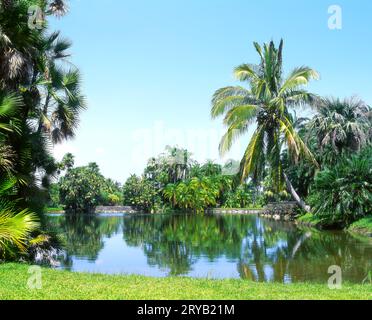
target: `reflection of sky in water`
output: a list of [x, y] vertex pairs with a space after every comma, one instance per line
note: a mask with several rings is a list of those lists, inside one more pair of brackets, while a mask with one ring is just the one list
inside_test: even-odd
[[[149, 276], [162, 277], [170, 275], [173, 268], [173, 275], [216, 278], [246, 278], [254, 280], [290, 282], [295, 281], [324, 281], [328, 279], [327, 268], [339, 260], [345, 268], [345, 279], [359, 281], [364, 278], [363, 273], [371, 267], [371, 257], [372, 244], [357, 240], [344, 233], [317, 232], [316, 236], [306, 237], [306, 230], [302, 231], [293, 225], [285, 223], [278, 223], [253, 216], [247, 217], [229, 217], [226, 221], [221, 218], [192, 217], [191, 222], [201, 226], [200, 230], [191, 235], [184, 235], [185, 226], [183, 217], [174, 217], [169, 221], [169, 217], [141, 217], [131, 218], [109, 214], [99, 216], [93, 223], [83, 222], [82, 226], [76, 227], [73, 222], [63, 225], [75, 246], [68, 247], [66, 258], [61, 267], [76, 271], [115, 274], [137, 274]], [[204, 231], [204, 225], [210, 229], [211, 235], [215, 237], [215, 232], [221, 232], [216, 241], [221, 237], [220, 243], [204, 243], [209, 236], [197, 234]], [[194, 239], [189, 244], [174, 242], [180, 236], [179, 231], [182, 239]], [[79, 247], [79, 237], [85, 242]], [[123, 234], [124, 225], [129, 234]], [[161, 223], [156, 224], [152, 219], [158, 219]], [[94, 235], [82, 234], [87, 230]], [[167, 244], [163, 239], [172, 239]], [[131, 245], [127, 243], [129, 237]], [[198, 236], [205, 237], [200, 240]]]
[[[159, 277], [167, 276], [169, 273], [169, 268], [161, 268], [149, 265], [146, 257], [141, 247], [131, 247], [127, 245], [123, 239], [123, 235], [121, 232], [112, 237], [104, 239], [104, 247], [99, 254], [95, 261], [90, 261], [82, 257], [73, 257], [73, 264], [72, 271], [115, 274], [119, 273], [132, 274], [136, 274]], [[223, 257], [216, 259], [212, 262], [206, 257], [200, 257], [192, 266], [192, 270], [186, 274], [189, 276], [196, 277], [227, 278], [238, 278], [239, 274], [236, 268], [236, 262]]]

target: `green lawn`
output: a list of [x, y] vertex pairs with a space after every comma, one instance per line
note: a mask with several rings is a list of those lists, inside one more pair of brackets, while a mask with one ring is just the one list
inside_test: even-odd
[[372, 300], [372, 284], [356, 285], [344, 284], [342, 290], [330, 290], [326, 284], [296, 284], [290, 285], [257, 283], [240, 280], [215, 280], [184, 278], [166, 278], [162, 279], [137, 276], [117, 276], [77, 273], [47, 269], [42, 269], [42, 290], [31, 290], [27, 288], [27, 282], [30, 276], [27, 265], [15, 264], [2, 264], [0, 268], [0, 300], [13, 299], [107, 299], [134, 299], [169, 299], [174, 300], [187, 299], [237, 299], [241, 300], [250, 299], [367, 299]]

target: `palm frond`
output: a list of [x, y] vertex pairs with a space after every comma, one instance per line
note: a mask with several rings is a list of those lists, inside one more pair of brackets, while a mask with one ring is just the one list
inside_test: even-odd
[[243, 81], [248, 81], [256, 80], [259, 78], [258, 74], [259, 70], [259, 66], [251, 64], [243, 64], [235, 68], [234, 73], [234, 75], [238, 80]]
[[239, 105], [230, 109], [226, 114], [225, 118], [224, 119], [224, 124], [228, 126], [232, 125], [236, 123], [243, 123], [248, 125], [252, 123], [256, 118], [261, 109], [259, 106], [247, 104], [247, 105], [242, 104], [244, 105]]
[[256, 179], [261, 175], [261, 172], [264, 165], [264, 160], [263, 162], [265, 151], [265, 133], [264, 126], [259, 126], [256, 130], [252, 137], [248, 146], [244, 154], [240, 167], [240, 176], [242, 182], [246, 180], [249, 175], [253, 175], [253, 178]]
[[222, 138], [219, 147], [219, 151], [221, 156], [224, 156], [231, 149], [232, 145], [236, 140], [237, 139], [246, 133], [247, 133], [248, 129], [248, 124], [246, 123], [239, 122], [233, 124], [229, 127], [227, 131]]
[[304, 156], [304, 157], [318, 168], [320, 167], [314, 156], [307, 146], [298, 134], [294, 129], [289, 119], [285, 118], [279, 119], [280, 126], [280, 130], [284, 133], [289, 151], [293, 160], [297, 162], [300, 156]]
[[14, 246], [18, 248], [21, 252], [25, 252], [26, 248], [26, 242], [31, 233], [39, 227], [38, 219], [36, 215], [28, 210], [24, 210], [18, 213], [14, 213], [14, 212], [11, 208], [0, 210], [0, 253], [3, 254], [10, 246]]
[[299, 88], [300, 86], [308, 84], [310, 80], [318, 80], [320, 77], [318, 73], [314, 70], [308, 67], [304, 66], [294, 69], [284, 82], [280, 90], [279, 95], [282, 95], [289, 90], [295, 90]]
[[250, 91], [242, 87], [238, 86], [234, 87], [233, 86], [222, 88], [216, 91], [212, 99], [212, 106], [211, 113], [212, 119], [222, 115], [232, 107], [240, 105], [249, 103], [249, 101], [255, 99], [251, 95]]
[[307, 106], [311, 107], [316, 108], [319, 103], [321, 100], [320, 96], [316, 95], [317, 94], [310, 93], [305, 90], [287, 90], [282, 96], [283, 99], [288, 107], [296, 107], [298, 106], [303, 107]]

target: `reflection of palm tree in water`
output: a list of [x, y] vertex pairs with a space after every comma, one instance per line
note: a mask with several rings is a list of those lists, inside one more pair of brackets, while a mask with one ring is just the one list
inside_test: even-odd
[[343, 278], [360, 284], [371, 268], [371, 247], [369, 243], [355, 245], [356, 239], [344, 232], [331, 232], [303, 229], [289, 226], [290, 231], [287, 224], [264, 220], [263, 224], [258, 224], [255, 230], [243, 242], [243, 249], [238, 266], [238, 270], [242, 278], [258, 281], [264, 281], [273, 280], [277, 282], [318, 281], [325, 281], [329, 278], [328, 267], [332, 265], [342, 266]]
[[60, 261], [65, 268], [71, 268], [73, 263], [73, 256], [92, 261], [96, 260], [104, 245], [104, 238], [109, 238], [118, 232], [122, 222], [122, 218], [117, 217], [103, 218], [92, 215], [67, 215], [50, 219], [53, 225], [62, 236], [64, 241], [64, 254], [61, 256]]
[[295, 258], [296, 254], [306, 240], [311, 237], [311, 233], [307, 232], [303, 234], [296, 231], [295, 227], [290, 224], [270, 221], [261, 220], [257, 219], [256, 226], [252, 234], [247, 237], [243, 242], [243, 248], [241, 257], [238, 266], [238, 270], [242, 278], [261, 282], [265, 282], [271, 279], [280, 282], [286, 282], [289, 275], [289, 266], [292, 260]]
[[[230, 264], [238, 262], [238, 271], [243, 278], [259, 281], [275, 281], [279, 282], [315, 280], [322, 281], [328, 279], [327, 271], [330, 265], [342, 266], [344, 279], [361, 283], [371, 269], [371, 244], [358, 241], [345, 233], [312, 231], [312, 236], [299, 228], [291, 224], [261, 219], [253, 216], [230, 216], [171, 215], [167, 216], [128, 216], [123, 218], [91, 217], [60, 217], [56, 224], [59, 228], [59, 233], [65, 235], [67, 244], [66, 249], [65, 266], [71, 265], [75, 257], [91, 260], [96, 260], [106, 238], [123, 231], [123, 237], [126, 245], [141, 248], [147, 259], [147, 264], [163, 269], [168, 269], [170, 275], [185, 275], [191, 272], [196, 262], [206, 259], [218, 271], [218, 259], [226, 259]], [[203, 276], [195, 269], [196, 274]]]

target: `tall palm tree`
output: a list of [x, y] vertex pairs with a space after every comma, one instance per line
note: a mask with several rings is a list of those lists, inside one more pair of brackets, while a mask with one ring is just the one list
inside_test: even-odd
[[209, 177], [212, 176], [220, 175], [222, 172], [222, 166], [216, 163], [212, 160], [207, 160], [207, 162], [206, 163], [202, 165], [201, 169], [204, 175]]
[[185, 149], [181, 149], [177, 147], [173, 147], [167, 146], [166, 149], [167, 154], [164, 156], [163, 160], [167, 168], [169, 177], [171, 182], [174, 183], [189, 178], [189, 174], [192, 166], [194, 162], [189, 151]]
[[286, 185], [296, 201], [304, 210], [309, 211], [309, 207], [301, 200], [283, 171], [280, 155], [282, 148], [286, 146], [293, 161], [298, 161], [300, 157], [305, 157], [316, 166], [317, 162], [305, 144], [293, 128], [293, 120], [288, 108], [315, 103], [317, 99], [315, 95], [310, 93], [303, 88], [310, 80], [319, 78], [318, 72], [306, 66], [298, 67], [291, 72], [287, 78], [283, 78], [282, 61], [283, 39], [277, 49], [272, 41], [262, 47], [257, 43], [253, 44], [260, 58], [259, 65], [244, 64], [237, 67], [234, 72], [237, 79], [250, 85], [248, 89], [241, 86], [227, 87], [217, 90], [213, 97], [211, 114], [213, 118], [224, 115], [224, 125], [227, 126], [227, 131], [220, 143], [220, 152], [222, 156], [230, 150], [234, 141], [239, 137], [247, 132], [255, 121], [257, 127], [247, 147], [240, 166], [240, 176], [242, 182], [250, 177], [255, 181], [262, 180], [267, 164], [277, 193]]
[[41, 54], [38, 58], [39, 71], [33, 84], [37, 86], [41, 96], [41, 100], [36, 109], [35, 113], [39, 116], [38, 125], [38, 131], [48, 133], [55, 144], [74, 136], [74, 132], [79, 122], [79, 114], [85, 107], [85, 97], [80, 93], [81, 81], [79, 71], [74, 68], [70, 68], [66, 71], [64, 66], [70, 62], [67, 59], [70, 55], [67, 50], [72, 46], [69, 41], [61, 38], [59, 32], [54, 32], [50, 36], [46, 36], [43, 40], [40, 49]]
[[341, 153], [346, 152], [357, 152], [372, 139], [370, 130], [372, 122], [369, 115], [372, 109], [361, 100], [355, 97], [343, 100], [332, 98], [325, 98], [318, 102], [317, 109], [318, 113], [308, 124], [308, 137], [315, 136], [319, 147], [322, 152], [325, 162], [332, 163], [336, 162], [339, 158]]
[[15, 154], [14, 163], [14, 171], [19, 183], [19, 198], [29, 199], [29, 193], [34, 193], [40, 183], [45, 187], [50, 183], [50, 177], [58, 169], [51, 155], [51, 149], [54, 144], [73, 137], [79, 121], [79, 114], [85, 106], [84, 98], [80, 92], [80, 76], [78, 71], [68, 62], [70, 43], [60, 37], [58, 32], [48, 34], [47, 23], [42, 24], [42, 30], [34, 29], [28, 26], [29, 17], [28, 8], [32, 5], [38, 4], [45, 18], [52, 14], [59, 16], [66, 12], [66, 2], [59, 0], [37, 1], [31, 0], [0, 2], [0, 90], [19, 93], [22, 99], [18, 114], [20, 124], [18, 132], [7, 132], [7, 141]]

